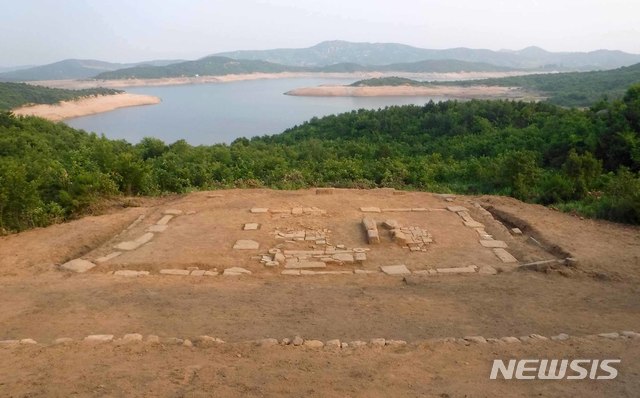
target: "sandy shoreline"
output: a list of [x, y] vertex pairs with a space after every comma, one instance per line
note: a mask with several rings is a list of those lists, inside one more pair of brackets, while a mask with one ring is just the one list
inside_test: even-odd
[[30, 84], [55, 88], [78, 89], [101, 87], [119, 89], [130, 87], [182, 85], [195, 84], [218, 83], [267, 79], [306, 78], [321, 78], [352, 79], [356, 80], [395, 76], [410, 78], [415, 80], [430, 81], [434, 80], [447, 81], [504, 77], [531, 74], [527, 72], [466, 72], [432, 73], [381, 72], [330, 73], [292, 72], [282, 73], [260, 73], [214, 76], [183, 77], [150, 79], [93, 80], [47, 80], [26, 82]]
[[388, 86], [362, 87], [340, 86], [324, 85], [323, 86], [300, 88], [289, 91], [285, 95], [300, 96], [331, 97], [378, 97], [391, 96], [442, 97], [460, 99], [476, 99], [495, 98], [526, 99], [537, 100], [542, 98], [540, 96], [518, 87], [480, 86]]
[[31, 116], [38, 116], [53, 121], [60, 121], [77, 117], [95, 114], [109, 111], [125, 107], [156, 104], [161, 102], [160, 98], [154, 96], [125, 93], [93, 97], [88, 97], [72, 101], [63, 101], [54, 105], [43, 104], [20, 107], [11, 111], [16, 115]]

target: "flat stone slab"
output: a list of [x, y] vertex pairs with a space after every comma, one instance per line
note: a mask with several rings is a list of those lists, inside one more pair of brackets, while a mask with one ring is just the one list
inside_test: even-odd
[[214, 276], [218, 275], [218, 273], [214, 271], [200, 270], [194, 270], [189, 274], [192, 276]]
[[239, 267], [232, 267], [224, 270], [223, 275], [226, 276], [235, 276], [245, 274], [252, 274], [252, 272], [246, 269]]
[[489, 248], [507, 248], [508, 246], [505, 241], [495, 240], [479, 240], [480, 244], [484, 247]]
[[479, 222], [475, 221], [463, 221], [464, 225], [470, 228], [484, 228], [485, 226], [485, 225]]
[[326, 268], [326, 263], [325, 263], [321, 261], [295, 261], [291, 260], [286, 262], [285, 267], [287, 269], [304, 269], [313, 268], [311, 269], [320, 268]]
[[115, 249], [129, 251], [134, 250], [147, 243], [153, 239], [154, 233], [148, 232], [132, 241], [126, 241], [114, 246]]
[[380, 210], [383, 212], [411, 212], [412, 210], [412, 208], [384, 208]]
[[497, 274], [497, 270], [493, 267], [488, 265], [483, 265], [478, 269], [478, 273], [480, 274], [487, 275], [495, 275]]
[[238, 250], [254, 250], [259, 249], [260, 243], [252, 240], [239, 240], [234, 244], [233, 249]]
[[117, 251], [96, 259], [95, 262], [98, 263], [102, 263], [108, 261], [121, 255], [123, 253]]
[[354, 262], [354, 257], [352, 254], [344, 253], [338, 253], [340, 254], [335, 254], [331, 257], [334, 259], [343, 262]]
[[83, 273], [95, 267], [97, 265], [87, 260], [79, 259], [74, 259], [62, 265], [62, 268], [75, 272], [79, 273]]
[[441, 268], [437, 268], [437, 272], [440, 273], [458, 274], [459, 273], [475, 273], [476, 271], [476, 266], [468, 266], [467, 267], [463, 267]]
[[255, 214], [268, 213], [269, 211], [269, 209], [267, 208], [254, 208], [250, 209], [250, 212]]
[[297, 276], [301, 275], [301, 271], [297, 269], [291, 269], [289, 270], [283, 270], [281, 273], [281, 275], [292, 275]]
[[114, 275], [118, 276], [131, 277], [147, 276], [149, 275], [149, 271], [145, 271], [127, 270], [119, 270], [114, 272]]
[[522, 232], [519, 228], [512, 228], [511, 230], [512, 234], [516, 235], [520, 235], [524, 234]]
[[405, 266], [407, 265], [392, 265], [388, 266], [382, 266], [380, 267], [381, 271], [388, 275], [404, 275], [411, 274], [411, 271]]
[[167, 215], [174, 215], [174, 216], [183, 214], [183, 212], [182, 210], [174, 209], [168, 209], [162, 212], [164, 213], [162, 214]]
[[86, 342], [97, 343], [101, 343], [113, 341], [114, 335], [90, 335], [86, 337], [85, 336], [84, 341]]
[[161, 271], [160, 269], [160, 274], [167, 275], [185, 276], [190, 275], [191, 271], [183, 269], [162, 269]]
[[247, 223], [243, 225], [243, 230], [258, 230], [260, 226], [260, 224], [258, 223]]
[[447, 209], [448, 210], [451, 212], [457, 213], [460, 212], [468, 212], [468, 210], [466, 207], [460, 206], [448, 206]]
[[166, 230], [168, 227], [168, 225], [151, 225], [153, 226], [149, 226], [146, 230], [148, 232], [156, 232], [158, 233], [166, 231]]
[[372, 213], [380, 213], [381, 211], [382, 210], [378, 207], [362, 207], [360, 208], [361, 212]]
[[165, 215], [155, 224], [158, 225], [166, 225], [172, 220], [174, 216], [172, 215]]
[[517, 259], [504, 249], [502, 248], [497, 248], [493, 249], [494, 254], [503, 262], [506, 263], [517, 263], [518, 261]]

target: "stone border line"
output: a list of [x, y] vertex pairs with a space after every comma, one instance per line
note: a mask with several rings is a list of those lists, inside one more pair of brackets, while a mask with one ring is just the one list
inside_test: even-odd
[[[135, 343], [145, 343], [156, 344], [206, 347], [222, 344], [228, 344], [222, 339], [204, 335], [193, 338], [185, 338], [171, 337], [161, 338], [156, 335], [147, 335], [146, 339], [141, 333], [131, 333], [118, 338], [111, 334], [99, 334], [87, 336], [80, 340], [76, 340], [67, 337], [57, 338], [49, 344], [40, 343], [33, 339], [29, 338], [9, 340], [0, 340], [0, 348], [11, 348], [21, 346], [55, 346], [75, 343], [94, 344], [114, 343], [119, 345]], [[616, 340], [640, 340], [640, 333], [632, 331], [622, 331], [620, 332], [608, 332], [595, 335], [573, 336], [563, 333], [548, 337], [536, 334], [518, 337], [509, 336], [498, 338], [487, 338], [480, 336], [451, 337], [430, 339], [416, 341], [410, 344], [417, 345], [424, 343], [455, 343], [467, 346], [474, 344], [494, 344], [535, 343], [549, 341], [563, 341], [584, 338], [596, 338]], [[287, 338], [279, 340], [275, 338], [267, 338], [229, 344], [252, 344], [259, 347], [282, 346], [289, 346], [318, 349], [341, 349], [367, 347], [371, 348], [394, 347], [400, 347], [410, 345], [406, 341], [381, 338], [373, 338], [367, 341], [359, 340], [344, 342], [339, 339], [333, 339], [325, 341], [313, 339], [306, 340], [297, 335], [293, 339]]]
[[[168, 227], [169, 222], [174, 218], [183, 214], [183, 210], [171, 209], [162, 211], [163, 217], [154, 224], [145, 229], [145, 233], [134, 240], [120, 242], [113, 247], [115, 251], [94, 260], [94, 262], [81, 258], [77, 258], [69, 261], [61, 265], [61, 268], [78, 273], [83, 273], [88, 271], [100, 264], [108, 261], [119, 256], [126, 251], [133, 251], [146, 244], [154, 238], [154, 234], [164, 232]], [[145, 215], [141, 215], [123, 231], [116, 235], [116, 237], [132, 229], [145, 219]], [[188, 211], [187, 215], [195, 214], [195, 211]]]

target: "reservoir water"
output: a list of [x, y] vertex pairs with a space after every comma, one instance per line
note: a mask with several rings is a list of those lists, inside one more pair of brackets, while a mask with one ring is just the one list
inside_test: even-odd
[[340, 113], [362, 108], [376, 109], [391, 105], [424, 104], [430, 100], [439, 101], [444, 98], [426, 97], [312, 97], [290, 96], [283, 94], [295, 88], [314, 86], [322, 84], [351, 84], [355, 79], [305, 78], [287, 78], [190, 85], [128, 88], [127, 92], [152, 95], [162, 98], [162, 103], [155, 105], [122, 108], [114, 111], [67, 120], [67, 124], [73, 127], [102, 134], [111, 139], [124, 139], [135, 144], [145, 137], [156, 137], [169, 144], [183, 138], [192, 145], [223, 143], [229, 143], [238, 138], [280, 133], [311, 118]]

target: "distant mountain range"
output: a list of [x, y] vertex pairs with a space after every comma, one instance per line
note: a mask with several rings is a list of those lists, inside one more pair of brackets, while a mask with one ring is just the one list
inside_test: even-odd
[[27, 68], [0, 73], [0, 81], [18, 81], [80, 79], [153, 78], [204, 75], [218, 75], [262, 72], [267, 73], [306, 71], [311, 72], [355, 72], [360, 71], [439, 72], [528, 70], [538, 70], [581, 71], [611, 69], [640, 63], [640, 54], [631, 54], [619, 51], [603, 50], [588, 52], [550, 52], [538, 47], [529, 47], [519, 51], [458, 48], [440, 50], [419, 48], [395, 43], [357, 43], [342, 41], [327, 41], [308, 48], [223, 52], [194, 61], [174, 60], [161, 60], [127, 64], [90, 60], [70, 59], [46, 65]]
[[69, 59], [54, 63], [40, 66], [21, 68], [11, 71], [0, 73], [0, 81], [23, 81], [46, 80], [81, 79], [91, 78], [103, 72], [110, 71], [140, 65], [147, 65], [162, 66], [179, 62], [183, 60], [157, 60], [131, 64], [113, 63], [102, 61], [92, 60]]
[[457, 60], [471, 62], [479, 62], [516, 69], [532, 69], [549, 68], [575, 70], [611, 69], [640, 62], [640, 54], [631, 54], [620, 51], [600, 50], [589, 52], [550, 52], [538, 47], [530, 47], [517, 51], [495, 51], [483, 49], [456, 48], [439, 50], [435, 49], [424, 49], [396, 43], [356, 43], [344, 41], [326, 41], [309, 48], [222, 52], [214, 55], [238, 59], [260, 60], [294, 66], [325, 66], [340, 63], [357, 63], [367, 65], [385, 65], [393, 63], [403, 63], [427, 60]]
[[221, 76], [231, 74], [266, 73], [301, 72], [329, 73], [370, 72], [398, 72], [423, 73], [473, 71], [505, 71], [513, 69], [482, 63], [476, 63], [453, 60], [431, 60], [408, 63], [400, 63], [378, 66], [369, 66], [352, 63], [342, 63], [319, 67], [307, 67], [286, 65], [257, 60], [238, 60], [226, 57], [211, 56], [195, 61], [190, 61], [164, 66], [139, 66], [101, 73], [95, 77], [103, 80], [118, 79], [129, 79], [134, 78], [143, 79], [194, 76]]

